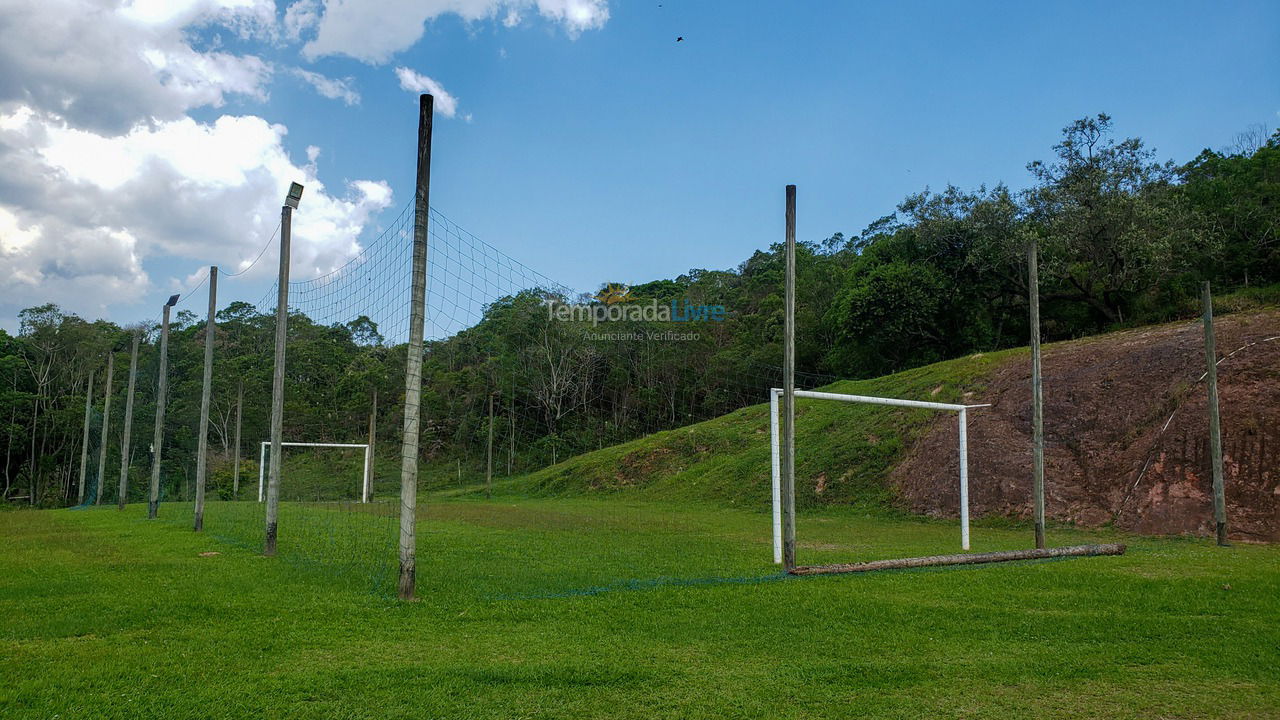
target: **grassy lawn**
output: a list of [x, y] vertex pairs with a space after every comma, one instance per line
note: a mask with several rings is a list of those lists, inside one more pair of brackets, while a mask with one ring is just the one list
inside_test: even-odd
[[[436, 718], [1007, 717], [1280, 717], [1280, 547], [1239, 546], [1221, 550], [1204, 541], [1120, 538], [1131, 545], [1126, 556], [810, 578], [781, 578], [771, 563], [768, 516], [743, 510], [614, 498], [455, 500], [427, 504], [419, 530], [419, 602], [404, 605], [369, 589], [369, 573], [351, 569], [355, 556], [326, 567], [303, 558], [302, 527], [359, 528], [355, 514], [300, 508], [282, 519], [282, 557], [270, 559], [218, 532], [236, 512], [257, 513], [255, 503], [212, 504], [204, 537], [190, 533], [181, 506], [161, 507], [169, 521], [146, 522], [143, 508], [0, 513], [0, 718], [197, 717]], [[957, 525], [828, 508], [808, 511], [799, 520], [800, 561], [814, 563], [957, 551]], [[973, 532], [974, 551], [1027, 546], [1026, 529], [978, 525]], [[1053, 544], [1116, 539], [1112, 534], [1056, 530]], [[381, 537], [388, 525], [371, 512], [365, 529]]]

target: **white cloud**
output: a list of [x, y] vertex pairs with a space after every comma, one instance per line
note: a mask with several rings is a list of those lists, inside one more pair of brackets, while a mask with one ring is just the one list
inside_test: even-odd
[[535, 0], [540, 14], [561, 24], [571, 36], [575, 37], [583, 31], [603, 27], [610, 17], [606, 0]]
[[[21, 107], [0, 117], [0, 204], [0, 254], [10, 271], [0, 283], [0, 306], [55, 300], [74, 311], [99, 312], [103, 303], [131, 303], [158, 284], [143, 271], [144, 259], [164, 257], [190, 258], [238, 272], [250, 263], [276, 226], [282, 196], [292, 180], [307, 185], [304, 207], [295, 215], [293, 265], [299, 277], [316, 276], [340, 266], [360, 251], [358, 237], [373, 216], [391, 203], [391, 190], [385, 182], [356, 181], [334, 194], [315, 175], [319, 149], [308, 148], [308, 163], [299, 167], [282, 147], [287, 130], [257, 117], [224, 116], [209, 125], [188, 118], [137, 126], [125, 135], [113, 136], [72, 127], [52, 114]], [[271, 275], [275, 263], [256, 265], [252, 274]]]
[[194, 24], [216, 22], [233, 30], [241, 37], [271, 37], [274, 32], [275, 18], [275, 6], [273, 0], [128, 0], [121, 5], [118, 12], [121, 17], [145, 25], [174, 29], [179, 29]]
[[424, 35], [426, 23], [444, 14], [454, 14], [468, 22], [496, 18], [502, 13], [501, 23], [510, 28], [524, 21], [522, 9], [533, 8], [541, 16], [561, 26], [570, 37], [576, 37], [583, 31], [603, 27], [609, 18], [608, 0], [325, 0], [323, 14], [316, 18], [314, 0], [300, 0], [309, 6], [298, 11], [300, 32], [314, 28], [315, 36], [302, 48], [303, 55], [311, 59], [328, 55], [345, 55], [373, 64], [386, 63], [393, 55], [414, 45]]
[[267, 22], [262, 13], [272, 11], [270, 0], [187, 0], [183, 2], [138, 2], [119, 7], [109, 0], [6, 0], [0, 20], [0, 103], [15, 101], [57, 114], [75, 125], [120, 134], [140, 122], [177, 119], [193, 107], [223, 105], [227, 95], [238, 94], [264, 99], [271, 66], [256, 56], [219, 52], [197, 52], [183, 33], [183, 24], [216, 24], [242, 30]]
[[136, 239], [127, 231], [105, 227], [77, 228], [58, 223], [30, 224], [14, 212], [0, 205], [0, 259], [8, 272], [0, 273], [0, 304], [11, 304], [17, 307], [38, 302], [55, 301], [84, 313], [99, 316], [106, 315], [109, 302], [136, 302], [148, 288], [148, 282], [136, 250]]
[[298, 0], [287, 7], [283, 21], [285, 36], [294, 41], [300, 40], [303, 34], [311, 33], [319, 24], [323, 9], [320, 0]]
[[[290, 182], [299, 180], [308, 186], [302, 209], [295, 215], [293, 259], [297, 277], [311, 277], [339, 267], [360, 251], [358, 239], [374, 215], [392, 202], [387, 183], [360, 179], [331, 190], [319, 179], [319, 148], [307, 147], [305, 163], [294, 162], [283, 146], [287, 128], [253, 115], [225, 115], [212, 122], [198, 122], [187, 114], [194, 108], [220, 107], [232, 96], [265, 100], [273, 66], [256, 56], [224, 50], [219, 41], [224, 30], [244, 39], [276, 41], [279, 37], [274, 0], [0, 0], [0, 255], [0, 308], [5, 311], [52, 300], [75, 312], [106, 316], [110, 306], [127, 306], [183, 280], [157, 268], [214, 263], [233, 273], [252, 261], [277, 225], [280, 202]], [[299, 70], [298, 76], [326, 95], [352, 104], [359, 96], [349, 82]], [[303, 0], [286, 10], [286, 32], [314, 27], [321, 5]], [[270, 277], [276, 265], [266, 256], [248, 277]]]
[[[395, 73], [399, 80], [400, 87], [407, 91], [417, 93], [428, 93], [434, 96], [434, 109], [446, 117], [454, 117], [457, 111], [457, 98], [451, 94], [439, 83], [435, 80], [406, 67], [396, 67]], [[471, 116], [467, 115], [468, 122]]]
[[350, 106], [359, 104], [361, 98], [359, 94], [352, 86], [354, 81], [352, 78], [340, 79], [330, 78], [321, 74], [294, 67], [292, 73], [309, 84], [323, 97], [340, 100], [346, 105]]

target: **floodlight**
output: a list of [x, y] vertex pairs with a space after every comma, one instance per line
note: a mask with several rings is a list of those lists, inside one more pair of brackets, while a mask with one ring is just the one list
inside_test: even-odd
[[179, 299], [180, 295], [176, 294], [170, 297], [165, 306], [168, 307], [172, 307], [176, 305]]
[[291, 185], [284, 203], [292, 209], [297, 209], [304, 189], [303, 185], [293, 182]]

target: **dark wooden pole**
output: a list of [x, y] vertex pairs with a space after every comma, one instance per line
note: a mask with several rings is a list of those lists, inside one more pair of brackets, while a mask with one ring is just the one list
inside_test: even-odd
[[170, 309], [177, 296], [175, 296], [163, 307], [160, 340], [155, 423], [152, 447], [152, 462], [148, 514], [149, 519], [157, 518], [160, 495], [160, 486], [161, 466], [168, 381], [167, 374], [167, 347], [170, 317]]
[[794, 383], [795, 361], [795, 289], [796, 185], [787, 185], [785, 189], [785, 288], [783, 387], [781, 424], [782, 428], [782, 473], [781, 496], [782, 504], [783, 558], [784, 570], [790, 572], [796, 568], [795, 528], [795, 469], [794, 465], [795, 421], [795, 388]]
[[494, 432], [494, 401], [493, 394], [490, 393], [488, 401], [488, 410], [489, 416], [488, 435], [486, 463], [486, 498], [491, 498], [492, 490], [493, 446]]
[[124, 511], [127, 499], [128, 479], [131, 454], [131, 436], [133, 408], [136, 384], [137, 363], [141, 332], [134, 332], [132, 340], [128, 384], [127, 389], [123, 433], [121, 443], [121, 463], [119, 479], [118, 500], [118, 509]]
[[426, 274], [429, 228], [429, 199], [433, 97], [423, 93], [420, 97], [414, 227], [412, 257], [411, 312], [406, 364], [404, 418], [402, 440], [401, 501], [398, 593], [401, 600], [412, 600], [415, 594], [416, 582], [416, 491], [418, 475], [421, 375], [426, 299]]
[[243, 381], [239, 381], [237, 388], [236, 415], [234, 438], [233, 463], [233, 499], [238, 500], [240, 473], [241, 445], [242, 412], [243, 400]]
[[103, 421], [100, 437], [99, 455], [96, 484], [94, 491], [94, 505], [101, 503], [105, 480], [108, 440], [108, 432], [111, 408], [114, 365], [114, 348], [108, 352], [107, 361], [107, 367], [104, 390], [105, 396], [104, 400]]
[[215, 265], [209, 268], [209, 285], [201, 401], [197, 445], [196, 485], [193, 530], [202, 531], [203, 521], [207, 472], [208, 432], [215, 333], [215, 321], [218, 269]]
[[1028, 275], [1030, 318], [1030, 332], [1032, 375], [1033, 471], [1033, 502], [1035, 543], [1037, 548], [1045, 548], [1044, 442], [1043, 431], [1043, 411], [1038, 276], [1038, 258], [1037, 243], [1033, 238], [1028, 245]]
[[275, 338], [270, 436], [270, 451], [266, 500], [264, 556], [274, 556], [277, 552], [279, 492], [282, 457], [282, 437], [284, 382], [288, 325], [288, 308], [291, 243], [291, 218], [293, 208], [287, 200], [281, 211], [281, 222]]
[[[88, 385], [85, 398], [85, 406], [84, 410], [81, 455], [78, 487], [77, 492], [77, 505], [83, 505], [85, 500], [85, 487], [87, 475], [87, 470], [92, 403], [94, 388], [94, 378], [96, 374], [96, 369], [89, 374]], [[33, 467], [36, 461], [33, 457], [32, 461]]]
[[1208, 391], [1209, 422], [1212, 469], [1213, 502], [1217, 542], [1221, 546], [1229, 546], [1227, 533], [1220, 418], [1216, 368], [1217, 363], [1210, 282], [1204, 281], [1202, 288], [1203, 318], [1205, 341], [1206, 369], [1206, 380]]

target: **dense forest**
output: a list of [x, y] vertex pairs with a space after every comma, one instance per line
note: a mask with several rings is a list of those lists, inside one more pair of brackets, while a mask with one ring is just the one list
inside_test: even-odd
[[[1273, 293], [1280, 277], [1280, 133], [1245, 132], [1231, 149], [1206, 150], [1186, 163], [1160, 162], [1139, 138], [1116, 138], [1110, 117], [1101, 114], [1067, 125], [1050, 159], [1028, 164], [1031, 182], [1020, 192], [1005, 186], [922, 190], [861, 232], [798, 245], [797, 352], [801, 384], [818, 385], [834, 377], [869, 377], [974, 352], [1027, 344], [1026, 252], [1032, 242], [1039, 248], [1043, 328], [1046, 340], [1061, 339], [1195, 314], [1199, 284], [1209, 279], [1218, 291]], [[780, 243], [755, 253], [733, 270], [698, 270], [629, 288], [628, 302], [724, 306], [725, 320], [694, 323], [638, 319], [601, 324], [553, 319], [546, 303], [554, 294], [540, 287], [495, 300], [473, 328], [427, 343], [423, 379], [424, 484], [443, 484], [482, 472], [487, 435], [496, 433], [498, 473], [523, 472], [588, 449], [682, 425], [765, 399], [765, 388], [778, 384], [781, 353], [783, 257]], [[131, 499], [144, 498], [155, 412], [157, 328], [86, 321], [49, 304], [21, 311], [17, 336], [0, 331], [0, 418], [4, 498], [47, 507], [75, 502], [78, 492], [86, 395], [94, 377], [86, 485], [96, 480], [107, 353], [115, 355], [103, 500], [115, 500], [131, 335], [142, 336], [129, 463]], [[326, 327], [297, 312], [290, 318], [285, 421], [287, 438], [363, 442], [376, 394], [379, 455], [392, 458], [400, 421], [405, 346], [387, 343], [368, 316]], [[267, 435], [274, 319], [245, 302], [218, 311], [210, 435], [212, 496], [230, 497], [237, 397], [243, 394], [242, 472], [256, 479], [257, 443]], [[170, 389], [161, 477], [166, 497], [187, 497], [193, 484], [205, 323], [183, 310], [172, 323], [169, 345]]]

